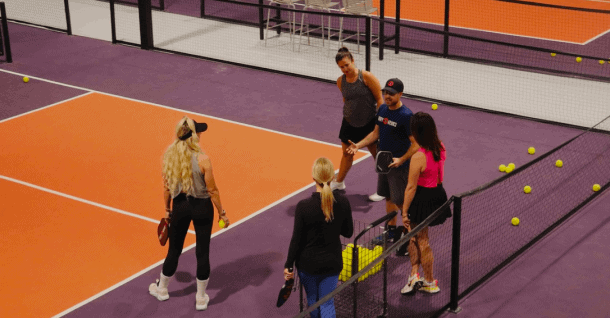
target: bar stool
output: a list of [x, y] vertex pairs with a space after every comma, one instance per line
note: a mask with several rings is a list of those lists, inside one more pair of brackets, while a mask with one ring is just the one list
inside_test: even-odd
[[[333, 2], [330, 0], [305, 0], [305, 6], [303, 9], [305, 12], [308, 8], [322, 10], [330, 13], [332, 8], [339, 4], [339, 2]], [[310, 44], [309, 33], [316, 30], [321, 30], [322, 34], [322, 44], [324, 47], [324, 16], [321, 17], [321, 25], [319, 28], [311, 29], [309, 27], [309, 20], [306, 25], [307, 29], [308, 30], [304, 32], [307, 34], [308, 44]], [[302, 33], [303, 35], [303, 30], [304, 20], [307, 13], [303, 12], [301, 18], [301, 24], [299, 38], [299, 52], [300, 50]], [[330, 35], [331, 30], [330, 26], [331, 22], [331, 18], [329, 15], [328, 20], [328, 29], [329, 51], [330, 49]]]
[[[289, 24], [290, 39], [294, 51], [293, 37], [292, 39], [294, 33], [296, 37], [296, 12], [288, 12], [288, 21], [279, 23], [277, 23], [273, 26], [269, 26], [271, 10], [274, 9], [268, 9], [267, 21], [266, 25], [265, 38], [265, 47], [267, 44], [268, 32], [270, 28], [280, 27], [280, 29], [282, 25]], [[269, 5], [277, 4], [280, 5], [284, 5], [292, 9], [295, 9], [295, 4], [301, 0], [270, 0]]]
[[[372, 0], [343, 0], [343, 5], [344, 7], [341, 11], [347, 14], [358, 15], [371, 16], [372, 13], [376, 12], [376, 15], [379, 19], [379, 12], [377, 8], [373, 5]], [[340, 20], [339, 37], [339, 44], [341, 48], [343, 41], [355, 36], [357, 37], [358, 53], [360, 53], [359, 49], [360, 45], [360, 36], [364, 33], [360, 33], [359, 20], [361, 19], [357, 19], [357, 27], [356, 34], [348, 36], [349, 37], [342, 38], [343, 24], [343, 19], [341, 16]], [[373, 41], [373, 32], [371, 32], [371, 37], [370, 42], [371, 44], [379, 40], [379, 36]], [[380, 24], [378, 20], [379, 26]]]

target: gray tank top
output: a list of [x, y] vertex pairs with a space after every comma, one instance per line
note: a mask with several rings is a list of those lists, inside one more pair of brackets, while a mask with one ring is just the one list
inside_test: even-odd
[[345, 101], [343, 111], [343, 116], [350, 125], [354, 127], [362, 127], [369, 123], [375, 117], [376, 111], [376, 101], [373, 94], [364, 82], [361, 70], [358, 70], [358, 77], [354, 83], [349, 83], [344, 73], [341, 83], [341, 91]]
[[[191, 196], [196, 198], [205, 199], [210, 197], [205, 183], [204, 176], [199, 166], [197, 158], [198, 158], [198, 152], [192, 155], [191, 163], [192, 161], [193, 181], [193, 186], [191, 190], [187, 195]], [[171, 197], [174, 198], [182, 192], [182, 187], [179, 183]]]

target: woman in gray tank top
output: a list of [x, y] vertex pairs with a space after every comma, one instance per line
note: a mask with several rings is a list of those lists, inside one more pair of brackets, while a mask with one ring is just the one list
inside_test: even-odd
[[[337, 85], [342, 94], [344, 103], [343, 112], [343, 119], [340, 131], [339, 137], [342, 143], [342, 157], [339, 171], [335, 180], [330, 184], [333, 190], [338, 189], [342, 190], [346, 188], [344, 181], [353, 163], [353, 156], [345, 151], [350, 146], [350, 142], [356, 143], [363, 139], [375, 129], [375, 117], [378, 108], [383, 102], [379, 80], [370, 72], [357, 69], [352, 55], [347, 48], [343, 47], [338, 52], [336, 56], [336, 63], [344, 74], [337, 79]], [[376, 143], [367, 147], [374, 159], [376, 155]], [[380, 201], [385, 198], [375, 193], [368, 197], [373, 201]]]
[[196, 275], [197, 287], [195, 306], [197, 310], [206, 310], [209, 302], [209, 296], [205, 293], [209, 280], [210, 271], [209, 252], [211, 235], [214, 218], [214, 205], [226, 228], [230, 223], [222, 206], [218, 189], [215, 182], [209, 157], [205, 155], [199, 145], [200, 135], [208, 128], [206, 123], [198, 123], [187, 117], [183, 117], [176, 127], [175, 139], [165, 152], [163, 160], [164, 196], [166, 219], [171, 219], [168, 238], [169, 242], [168, 252], [159, 278], [156, 282], [149, 285], [149, 293], [160, 301], [169, 300], [168, 285], [178, 266], [178, 261], [183, 249], [185, 237], [192, 221], [196, 234], [196, 245], [197, 271]]

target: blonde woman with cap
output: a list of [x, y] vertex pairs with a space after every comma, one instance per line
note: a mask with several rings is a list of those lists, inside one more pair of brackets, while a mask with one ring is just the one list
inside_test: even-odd
[[196, 310], [204, 310], [208, 308], [209, 296], [205, 293], [209, 280], [210, 270], [209, 251], [212, 227], [214, 220], [214, 205], [222, 219], [228, 227], [230, 223], [222, 206], [218, 189], [215, 182], [210, 158], [204, 153], [199, 145], [201, 133], [207, 130], [207, 124], [197, 122], [185, 116], [178, 123], [175, 130], [176, 138], [167, 149], [164, 155], [163, 162], [165, 217], [172, 220], [169, 232], [169, 247], [159, 280], [149, 286], [149, 293], [161, 301], [169, 299], [168, 286], [170, 279], [175, 273], [189, 227], [192, 220], [196, 233], [197, 281]]
[[[314, 163], [312, 175], [316, 185], [316, 191], [308, 198], [300, 201], [297, 205], [295, 215], [294, 227], [284, 271], [284, 278], [288, 280], [294, 278], [294, 273], [288, 270], [295, 264], [298, 271], [299, 278], [306, 292], [308, 305], [312, 305], [331, 292], [337, 285], [339, 275], [343, 268], [342, 251], [340, 236], [349, 237], [353, 236], [353, 224], [351, 207], [347, 198], [343, 194], [331, 190], [330, 183], [334, 176], [334, 170], [332, 162], [326, 158], [319, 158]], [[328, 317], [335, 317], [334, 301], [332, 299], [322, 305], [311, 313], [311, 318]]]

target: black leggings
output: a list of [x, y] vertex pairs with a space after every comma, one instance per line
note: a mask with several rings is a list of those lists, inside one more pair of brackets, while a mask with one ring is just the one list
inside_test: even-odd
[[185, 238], [192, 220], [196, 234], [197, 279], [202, 280], [209, 279], [210, 271], [209, 255], [211, 234], [214, 217], [214, 210], [213, 205], [210, 199], [198, 199], [181, 194], [173, 199], [173, 205], [171, 219], [171, 224], [169, 234], [169, 246], [167, 256], [163, 265], [163, 275], [170, 277], [173, 276], [177, 269], [179, 258], [182, 252]]

